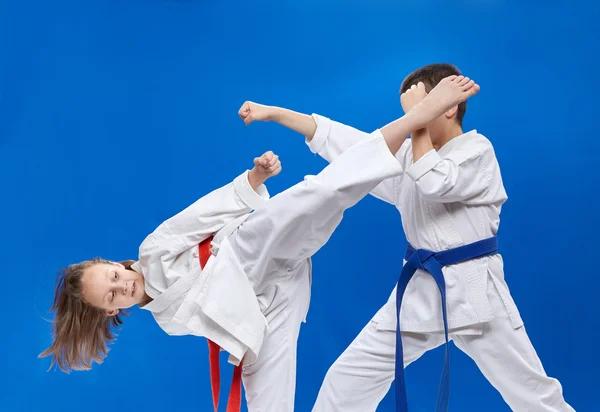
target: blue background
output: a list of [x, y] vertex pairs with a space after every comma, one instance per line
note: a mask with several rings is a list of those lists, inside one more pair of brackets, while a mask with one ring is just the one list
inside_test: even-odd
[[[205, 339], [167, 336], [146, 312], [134, 309], [105, 363], [90, 372], [46, 372], [49, 361], [35, 358], [50, 342], [49, 308], [57, 269], [97, 255], [117, 260], [135, 257], [139, 242], [161, 221], [252, 166], [252, 157], [272, 149], [281, 156], [285, 172], [268, 184], [272, 195], [321, 169], [326, 162], [310, 154], [301, 137], [272, 123], [244, 127], [236, 112], [245, 99], [274, 104], [309, 113], [316, 112], [370, 132], [402, 114], [397, 93], [404, 75], [431, 62], [452, 62], [482, 85], [482, 92], [469, 102], [464, 129], [476, 128], [494, 142], [510, 200], [503, 210], [500, 234], [507, 279], [546, 371], [561, 380], [567, 400], [579, 411], [597, 411], [598, 329], [598, 188], [598, 75], [600, 5], [593, 1], [520, 2], [504, 0], [418, 1], [350, 0], [256, 1], [63, 1], [0, 0], [0, 154], [3, 284], [2, 313], [5, 323], [0, 342], [2, 411], [106, 411], [211, 411]], [[399, 271], [405, 242], [396, 209], [369, 196], [349, 212], [330, 242], [316, 255], [312, 307], [300, 337], [296, 411], [309, 411], [328, 367], [388, 297]], [[453, 347], [451, 411], [508, 411], [503, 401], [467, 357]], [[439, 350], [427, 354], [407, 370], [409, 398], [413, 411], [433, 411], [443, 352]], [[381, 404], [380, 411], [393, 411], [392, 393]]]

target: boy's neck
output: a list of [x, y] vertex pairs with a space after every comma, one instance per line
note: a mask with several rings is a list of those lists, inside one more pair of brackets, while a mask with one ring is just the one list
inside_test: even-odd
[[432, 142], [435, 150], [438, 151], [447, 143], [451, 140], [463, 134], [463, 131], [461, 126], [455, 123], [453, 123], [439, 138]]

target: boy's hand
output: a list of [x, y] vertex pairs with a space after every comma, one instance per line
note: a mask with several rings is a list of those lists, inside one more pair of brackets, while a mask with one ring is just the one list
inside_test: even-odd
[[273, 110], [274, 108], [271, 106], [267, 106], [248, 101], [246, 101], [241, 107], [238, 114], [247, 126], [254, 121], [268, 121], [272, 120]]
[[249, 172], [248, 179], [251, 185], [255, 190], [269, 178], [277, 175], [282, 171], [282, 166], [278, 156], [271, 151], [269, 151], [254, 160], [255, 167]]
[[406, 114], [422, 100], [427, 96], [424, 83], [420, 82], [416, 85], [412, 85], [406, 92], [401, 95], [401, 104], [403, 109]]

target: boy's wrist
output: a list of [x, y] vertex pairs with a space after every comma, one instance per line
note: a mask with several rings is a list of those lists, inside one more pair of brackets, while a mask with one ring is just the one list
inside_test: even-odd
[[270, 108], [269, 106], [268, 119], [270, 121], [274, 121], [278, 123], [282, 122], [282, 118], [284, 115], [284, 111], [282, 108], [275, 106], [271, 106]]

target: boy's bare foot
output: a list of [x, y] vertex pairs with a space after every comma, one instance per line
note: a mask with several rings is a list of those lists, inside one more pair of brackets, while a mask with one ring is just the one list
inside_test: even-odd
[[[443, 79], [411, 110], [415, 116], [419, 124], [419, 128], [424, 127], [429, 123], [456, 105], [464, 101], [478, 93], [481, 87], [467, 77], [454, 75]], [[415, 90], [410, 90], [409, 94], [413, 92], [417, 93], [424, 92], [424, 87], [422, 92], [418, 86]]]

